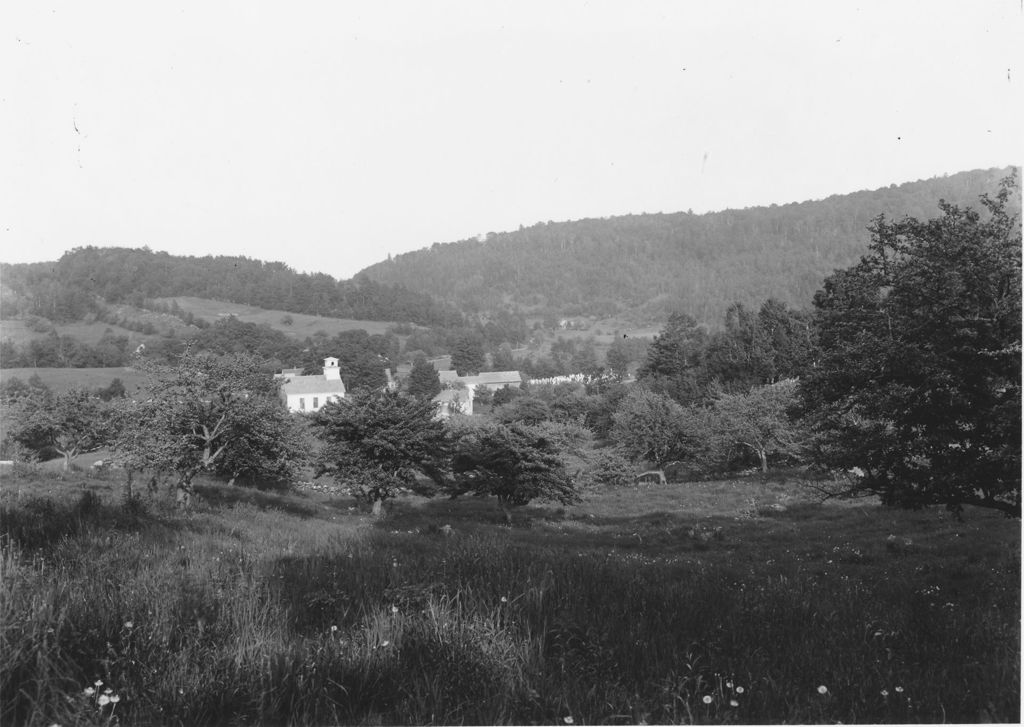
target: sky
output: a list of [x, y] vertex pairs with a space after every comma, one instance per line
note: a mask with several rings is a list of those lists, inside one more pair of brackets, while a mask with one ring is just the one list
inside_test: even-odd
[[541, 222], [648, 212], [705, 211], [807, 200], [966, 170], [1021, 164], [1024, 157], [1024, 2], [1020, 0], [685, 2], [411, 2], [40, 2], [10, 0], [0, 10], [0, 262], [52, 261], [71, 248], [88, 245], [142, 247], [189, 255], [222, 254], [283, 261], [295, 269], [346, 278], [391, 254]]

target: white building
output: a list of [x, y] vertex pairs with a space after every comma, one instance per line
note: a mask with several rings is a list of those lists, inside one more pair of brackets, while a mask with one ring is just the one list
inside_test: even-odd
[[346, 390], [340, 375], [337, 358], [329, 357], [324, 359], [323, 375], [300, 376], [301, 369], [287, 369], [274, 376], [282, 381], [279, 391], [282, 400], [290, 412], [308, 413], [317, 411], [329, 401], [337, 401], [345, 398]]
[[519, 371], [483, 372], [475, 375], [465, 376], [459, 376], [455, 370], [438, 371], [441, 386], [448, 386], [461, 384], [472, 393], [478, 388], [496, 391], [506, 386], [513, 388], [520, 388], [522, 384], [522, 377]]
[[437, 406], [438, 410], [435, 418], [444, 419], [454, 414], [473, 415], [473, 389], [444, 389], [432, 399]]

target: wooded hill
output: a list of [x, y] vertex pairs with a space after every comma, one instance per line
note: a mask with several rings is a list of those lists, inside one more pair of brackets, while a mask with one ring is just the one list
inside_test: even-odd
[[641, 214], [555, 223], [549, 222], [477, 239], [441, 244], [398, 256], [362, 271], [372, 280], [428, 294], [469, 314], [516, 306], [528, 313], [564, 316], [622, 317], [637, 323], [664, 319], [672, 309], [688, 313], [702, 323], [718, 326], [728, 305], [738, 301], [753, 309], [770, 296], [799, 308], [806, 307], [828, 273], [855, 263], [866, 252], [869, 235], [866, 228], [878, 214], [899, 218], [908, 215], [924, 219], [934, 216], [940, 199], [976, 207], [979, 194], [995, 189], [1011, 168], [971, 171], [869, 191], [831, 196], [823, 200], [709, 213]]
[[0, 317], [6, 319], [34, 314], [55, 322], [76, 321], [98, 312], [102, 304], [127, 303], [141, 307], [146, 300], [184, 296], [215, 299], [268, 309], [331, 317], [389, 321], [405, 321], [425, 325], [458, 325], [463, 321], [460, 314], [421, 292], [414, 292], [397, 285], [380, 283], [361, 275], [344, 282], [322, 273], [298, 273], [282, 263], [231, 256], [180, 256], [144, 249], [84, 247], [67, 252], [56, 263], [2, 264], [0, 270], [4, 285], [0, 305]]

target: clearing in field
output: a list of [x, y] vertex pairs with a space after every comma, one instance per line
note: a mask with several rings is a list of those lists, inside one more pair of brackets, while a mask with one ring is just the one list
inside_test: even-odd
[[509, 528], [491, 500], [399, 499], [385, 519], [373, 520], [350, 498], [311, 491], [279, 493], [206, 484], [193, 512], [175, 512], [164, 494], [122, 503], [119, 479], [68, 479], [27, 471], [3, 477], [3, 588], [0, 592], [4, 653], [0, 683], [0, 720], [5, 724], [99, 724], [113, 717], [125, 724], [717, 723], [1019, 721], [1020, 530], [1017, 521], [970, 509], [961, 523], [940, 510], [892, 511], [867, 502], [827, 504], [814, 501], [800, 483], [737, 480], [592, 491], [579, 507], [523, 507]]

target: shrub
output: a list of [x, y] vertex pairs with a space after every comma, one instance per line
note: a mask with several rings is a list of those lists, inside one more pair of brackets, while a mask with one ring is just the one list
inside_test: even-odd
[[633, 468], [626, 458], [617, 450], [613, 448], [606, 448], [596, 452], [592, 459], [589, 467], [584, 474], [584, 486], [588, 488], [616, 487], [632, 484], [633, 480]]

